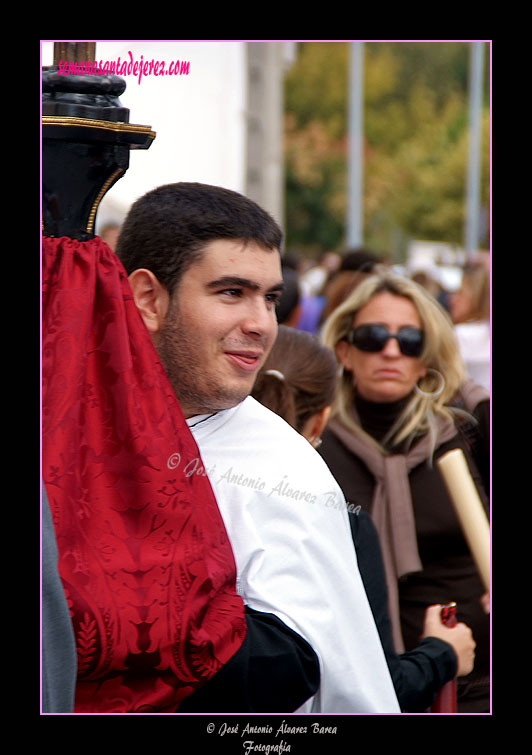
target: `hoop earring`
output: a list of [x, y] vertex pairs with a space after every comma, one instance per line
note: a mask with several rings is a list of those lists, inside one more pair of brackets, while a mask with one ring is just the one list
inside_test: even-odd
[[431, 392], [427, 392], [420, 389], [417, 383], [414, 387], [415, 392], [420, 396], [426, 399], [435, 399], [440, 396], [444, 389], [445, 385], [445, 380], [443, 376], [440, 372], [436, 370], [431, 368], [427, 368], [427, 374], [431, 374], [438, 378], [439, 382], [439, 386], [435, 390]]

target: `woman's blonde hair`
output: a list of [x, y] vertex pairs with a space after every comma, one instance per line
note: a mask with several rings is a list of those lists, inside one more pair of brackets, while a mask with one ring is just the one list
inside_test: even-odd
[[[430, 432], [433, 444], [436, 439], [436, 415], [453, 420], [457, 411], [446, 406], [456, 394], [465, 377], [465, 373], [451, 319], [435, 299], [423, 288], [410, 279], [386, 270], [372, 275], [359, 285], [354, 291], [330, 316], [325, 323], [322, 332], [322, 342], [336, 353], [337, 344], [346, 338], [353, 325], [354, 315], [376, 295], [386, 292], [409, 299], [415, 306], [421, 320], [424, 337], [424, 347], [420, 358], [425, 367], [438, 372], [443, 378], [443, 390], [434, 396], [430, 396], [438, 388], [439, 378], [431, 371], [417, 383], [420, 392], [414, 390], [405, 408], [382, 443], [394, 446], [407, 440], [412, 441], [417, 435]], [[350, 410], [354, 402], [355, 390], [353, 376], [344, 370], [339, 378], [339, 384], [331, 415], [337, 417], [353, 432], [363, 432], [353, 418]]]

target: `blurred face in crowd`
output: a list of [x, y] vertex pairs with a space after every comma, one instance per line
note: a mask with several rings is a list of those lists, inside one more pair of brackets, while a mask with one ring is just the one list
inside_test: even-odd
[[451, 317], [454, 323], [458, 323], [463, 322], [468, 319], [473, 303], [473, 293], [468, 281], [464, 277], [460, 289], [454, 293], [449, 298], [449, 308]]
[[[381, 351], [375, 352], [363, 351], [346, 341], [341, 341], [337, 347], [337, 355], [345, 370], [351, 372], [358, 394], [366, 400], [378, 403], [388, 403], [396, 401], [408, 395], [413, 389], [418, 380], [426, 374], [426, 368], [419, 357], [404, 356], [396, 339], [389, 338]], [[356, 313], [352, 324], [353, 328], [362, 325], [377, 324], [386, 326], [390, 334], [397, 334], [402, 327], [422, 328], [422, 323], [415, 305], [407, 298], [387, 292], [378, 293]]]
[[[183, 275], [171, 299], [164, 288], [160, 293], [156, 317], [143, 315], [163, 365], [186, 417], [227, 409], [239, 403], [251, 392], [256, 376], [275, 340], [277, 333], [276, 305], [283, 288], [279, 251], [265, 249], [254, 242], [220, 239], [208, 243], [199, 262], [192, 265]], [[138, 308], [143, 312], [142, 306], [136, 296]]]

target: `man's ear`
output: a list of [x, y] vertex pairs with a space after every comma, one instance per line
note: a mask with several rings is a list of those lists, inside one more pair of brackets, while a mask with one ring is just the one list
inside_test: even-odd
[[157, 333], [161, 328], [163, 324], [168, 310], [170, 299], [167, 289], [162, 285], [151, 271], [146, 269], [137, 269], [128, 277], [136, 305], [147, 328], [151, 334]]

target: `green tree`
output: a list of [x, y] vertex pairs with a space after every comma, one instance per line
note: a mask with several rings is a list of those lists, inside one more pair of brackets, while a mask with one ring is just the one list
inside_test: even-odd
[[[415, 43], [365, 43], [364, 48], [364, 213], [366, 243], [386, 253], [401, 239], [412, 237], [460, 243], [463, 235], [467, 139], [467, 113], [469, 46], [465, 43]], [[286, 104], [285, 153], [287, 200], [287, 245], [313, 256], [325, 249], [342, 249], [345, 235], [347, 128], [348, 47], [347, 43], [303, 43], [300, 47], [297, 61], [287, 76], [285, 99]], [[482, 150], [482, 202], [489, 207], [489, 78], [486, 74]]]
[[343, 215], [346, 193], [345, 162], [346, 148], [345, 144], [346, 126], [345, 97], [347, 81], [347, 45], [343, 43], [303, 43], [300, 47], [297, 61], [286, 78], [285, 103], [286, 228], [287, 234], [286, 246], [307, 256], [318, 257], [322, 251], [339, 248], [343, 242], [345, 221]]

